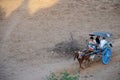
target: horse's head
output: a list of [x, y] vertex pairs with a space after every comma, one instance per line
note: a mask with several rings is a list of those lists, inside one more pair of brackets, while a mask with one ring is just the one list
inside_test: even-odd
[[77, 59], [82, 58], [81, 54], [83, 53], [80, 51], [74, 51], [73, 54], [74, 60]]

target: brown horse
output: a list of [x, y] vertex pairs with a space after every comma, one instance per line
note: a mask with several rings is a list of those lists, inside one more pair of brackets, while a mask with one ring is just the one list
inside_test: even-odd
[[73, 52], [74, 60], [77, 59], [79, 63], [80, 67], [80, 68], [85, 69], [82, 67], [82, 63], [85, 62], [83, 61], [88, 62], [89, 65], [91, 61], [90, 56], [91, 55], [87, 53], [89, 52], [84, 52], [85, 55], [82, 56], [83, 52], [77, 51], [75, 51]]

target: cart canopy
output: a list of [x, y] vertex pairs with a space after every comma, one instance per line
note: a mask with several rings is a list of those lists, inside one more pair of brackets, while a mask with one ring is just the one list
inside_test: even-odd
[[98, 36], [108, 38], [112, 38], [112, 33], [108, 32], [94, 32], [88, 35], [93, 36]]

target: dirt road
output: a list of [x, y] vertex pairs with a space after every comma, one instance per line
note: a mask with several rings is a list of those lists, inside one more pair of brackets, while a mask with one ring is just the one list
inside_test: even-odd
[[55, 53], [51, 50], [58, 49], [65, 50], [65, 49], [70, 47], [71, 36], [71, 32], [74, 40], [75, 40], [75, 47], [80, 47], [85, 44], [85, 40], [88, 39], [88, 34], [92, 32], [93, 31], [107, 31], [113, 33], [113, 37], [112, 40], [114, 45], [113, 50], [113, 58], [112, 62], [108, 65], [103, 65], [101, 62], [95, 63], [88, 68], [80, 72], [80, 80], [119, 80], [120, 78], [120, 66], [120, 57], [119, 53], [120, 49], [119, 50], [120, 44], [120, 8], [120, 1], [118, 0], [46, 0], [42, 1], [38, 0], [0, 0], [0, 80], [41, 80], [47, 75], [49, 75], [50, 71], [53, 72], [59, 73], [65, 70], [66, 70], [71, 73], [78, 72], [79, 70], [77, 61], [74, 61], [72, 57], [61, 55], [56, 52]]

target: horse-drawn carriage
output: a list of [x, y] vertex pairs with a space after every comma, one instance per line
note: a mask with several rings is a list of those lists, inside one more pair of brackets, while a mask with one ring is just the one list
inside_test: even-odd
[[[74, 58], [77, 58], [79, 62], [80, 66], [81, 68], [82, 66], [81, 65], [85, 60], [89, 61], [91, 57], [92, 59], [95, 58], [95, 55], [101, 55], [101, 59], [103, 63], [103, 64], [107, 65], [105, 64], [109, 64], [112, 59], [112, 43], [109, 41], [107, 41], [107, 42], [103, 47], [102, 49], [95, 48], [94, 51], [91, 51], [86, 53], [86, 51], [85, 50], [81, 51], [74, 52], [75, 54], [74, 53]], [[94, 32], [88, 35], [93, 36], [97, 36], [107, 38], [105, 39], [110, 40], [111, 37], [112, 39], [112, 34], [108, 32]]]

